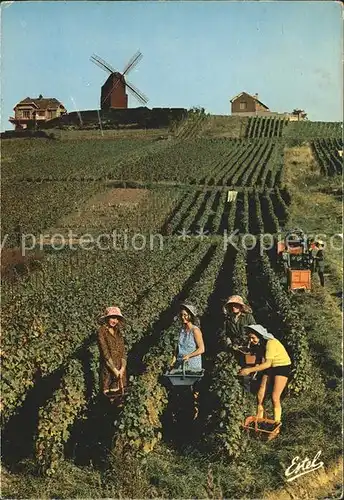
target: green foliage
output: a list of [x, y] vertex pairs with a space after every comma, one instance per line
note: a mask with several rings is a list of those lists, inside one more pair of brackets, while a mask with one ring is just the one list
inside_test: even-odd
[[142, 156], [141, 160], [133, 162], [122, 163], [119, 167], [120, 171], [116, 178], [123, 179], [129, 179], [144, 182], [182, 182], [186, 184], [223, 185], [232, 186], [244, 186], [248, 183], [252, 187], [256, 181], [258, 185], [263, 185], [260, 179], [264, 179], [264, 170], [275, 170], [273, 151], [278, 147], [275, 143], [265, 139], [261, 140], [198, 139], [189, 139], [181, 141], [171, 141], [163, 148], [157, 148], [150, 153]]
[[244, 193], [243, 207], [242, 218], [242, 222], [243, 232], [246, 234], [250, 233], [249, 232], [249, 196], [247, 190], [245, 190]]
[[280, 189], [278, 187], [275, 189], [275, 193], [277, 201], [283, 213], [283, 217], [280, 217], [280, 221], [285, 227], [288, 223], [288, 222], [290, 215], [289, 208], [283, 197], [282, 197]]
[[[264, 170], [268, 170], [273, 167], [268, 160], [275, 148], [275, 143], [264, 140], [252, 141], [242, 141], [241, 147], [239, 148], [240, 154], [236, 160], [234, 166], [232, 167], [233, 173], [231, 177], [227, 181], [227, 185], [236, 186], [254, 186], [256, 182], [259, 186], [261, 183], [261, 178], [264, 178]], [[242, 148], [244, 144], [246, 147]]]
[[204, 108], [199, 108], [195, 107], [190, 109], [185, 120], [183, 120], [175, 132], [175, 137], [179, 139], [188, 139], [196, 137], [199, 135], [207, 121], [207, 116], [205, 112]]
[[320, 166], [323, 175], [328, 176], [341, 175], [343, 168], [343, 157], [340, 157], [338, 153], [339, 149], [343, 151], [343, 141], [339, 139], [335, 139], [322, 139], [314, 140], [311, 144], [312, 149], [315, 156]]
[[78, 181], [96, 182], [109, 180], [124, 181], [155, 182], [161, 181], [235, 186], [256, 185], [264, 185], [265, 171], [275, 169], [273, 151], [278, 147], [276, 142], [265, 139], [241, 140], [219, 139], [192, 139], [193, 129], [206, 119], [204, 114], [195, 114], [192, 119], [192, 127], [187, 129], [187, 140], [156, 141], [123, 139], [115, 141], [103, 141], [92, 139], [81, 141], [75, 140], [38, 144], [27, 141], [25, 149], [21, 143], [16, 150], [11, 144], [5, 144], [3, 164], [3, 178], [7, 181], [23, 180], [44, 182], [61, 181], [67, 182]]
[[282, 137], [284, 127], [288, 124], [288, 120], [282, 117], [251, 117], [248, 122], [245, 134], [247, 138], [277, 137]]
[[[213, 428], [210, 438], [206, 440], [218, 454], [223, 454], [227, 457], [235, 457], [239, 455], [242, 450], [242, 432], [241, 425], [244, 420], [244, 415], [247, 404], [243, 389], [238, 378], [239, 365], [231, 352], [220, 352], [216, 357], [214, 363], [214, 367], [212, 371], [212, 382], [210, 390], [216, 397], [217, 403], [211, 417]], [[244, 301], [247, 301], [248, 290], [247, 281], [247, 271], [246, 267], [247, 251], [242, 246], [239, 240], [239, 250], [236, 255], [234, 265], [232, 281], [232, 293], [243, 297]]]
[[161, 374], [168, 365], [172, 358], [175, 346], [177, 341], [175, 328], [171, 327], [162, 333], [162, 335], [158, 342], [151, 350], [146, 358], [146, 372], [132, 382], [130, 393], [127, 398], [125, 407], [120, 416], [119, 421], [115, 422], [118, 433], [115, 446], [116, 450], [121, 450], [125, 453], [129, 451], [132, 453], [145, 454], [150, 452], [162, 437], [161, 428], [160, 417], [167, 403], [167, 396], [165, 388], [158, 383]]
[[228, 214], [227, 227], [228, 234], [230, 234], [236, 229], [235, 226], [236, 219], [236, 215], [238, 208], [238, 201], [236, 197], [230, 204], [229, 210]]
[[271, 171], [269, 172], [268, 187], [273, 188], [282, 186], [284, 175], [285, 170], [284, 163], [284, 148], [282, 143], [277, 143], [276, 146], [272, 152], [270, 160], [270, 164], [272, 165]]
[[[165, 251], [157, 255], [148, 248], [140, 253], [134, 251], [82, 252], [78, 251], [55, 256], [45, 263], [41, 273], [35, 274], [20, 285], [19, 289], [8, 290], [11, 294], [3, 307], [2, 322], [3, 337], [2, 342], [3, 355], [2, 374], [3, 420], [8, 420], [25, 398], [28, 389], [32, 387], [37, 376], [46, 376], [53, 372], [67, 360], [86, 341], [90, 340], [97, 326], [96, 318], [107, 305], [115, 303], [122, 307], [128, 317], [125, 340], [129, 348], [140, 339], [151, 323], [169, 303], [207, 250], [207, 243], [201, 247], [193, 241], [165, 241]], [[126, 269], [125, 280], [122, 271]]]
[[269, 193], [268, 191], [264, 193], [264, 197], [266, 201], [267, 205], [268, 214], [273, 224], [272, 233], [278, 233], [280, 230], [280, 223], [278, 218], [275, 213], [275, 209], [272, 200], [270, 196], [270, 191]]
[[124, 139], [111, 141], [95, 139], [88, 140], [48, 141], [29, 140], [25, 141], [8, 141], [3, 144], [2, 178], [10, 181], [24, 179], [72, 181], [91, 180], [97, 180], [110, 178], [115, 179], [121, 179], [122, 165], [126, 163], [131, 164], [150, 152], [166, 148], [165, 141], [155, 142], [147, 140], [138, 140]]
[[243, 297], [244, 301], [247, 300], [248, 289], [247, 282], [247, 270], [246, 265], [247, 257], [247, 253], [246, 249], [241, 246], [239, 241], [239, 250], [236, 255], [235, 260], [232, 279], [233, 287], [233, 294], [238, 295]]
[[254, 195], [255, 211], [258, 233], [263, 235], [264, 231], [264, 223], [262, 215], [262, 211], [261, 206], [260, 197], [257, 191], [255, 191]]
[[[151, 452], [162, 436], [160, 418], [167, 404], [167, 397], [166, 390], [160, 383], [160, 376], [168, 368], [173, 356], [178, 339], [178, 327], [172, 323], [169, 327], [162, 332], [158, 341], [145, 356], [146, 372], [134, 380], [125, 406], [116, 424], [118, 435], [115, 444], [115, 449], [122, 450], [125, 454], [129, 452], [140, 456]], [[192, 301], [196, 306], [202, 315], [206, 309], [208, 299], [214, 286], [215, 281], [224, 257], [222, 246], [219, 242], [208, 266], [204, 269], [200, 278], [185, 299]]]
[[74, 421], [86, 404], [85, 393], [85, 385], [83, 367], [81, 362], [77, 360], [72, 360], [68, 365], [59, 387], [45, 406], [40, 409], [36, 441], [35, 445], [37, 465], [41, 473], [49, 475], [53, 474], [56, 470], [58, 463], [63, 457], [64, 445], [68, 439], [70, 434], [70, 427]]
[[[208, 306], [224, 256], [222, 242], [213, 236], [203, 242], [190, 238], [182, 242], [173, 237], [164, 239], [164, 252], [150, 251], [66, 252], [48, 257], [41, 270], [2, 292], [3, 361], [2, 366], [3, 419], [5, 423], [15, 414], [36, 382], [49, 375], [62, 371], [62, 377], [58, 388], [40, 409], [36, 443], [36, 461], [41, 471], [51, 475], [56, 471], [73, 424], [84, 416], [87, 406], [83, 367], [77, 354], [86, 350], [92, 383], [86, 395], [92, 399], [99, 393], [99, 354], [93, 333], [97, 326], [96, 318], [105, 306], [116, 303], [123, 309], [127, 318], [125, 336], [128, 351], [144, 338], [150, 347], [144, 358], [146, 371], [134, 379], [123, 410], [115, 424], [115, 451], [131, 460], [157, 449], [162, 436], [161, 416], [167, 405], [167, 393], [159, 378], [169, 365], [177, 342], [178, 328], [169, 309], [172, 301], [188, 299], [196, 304], [203, 315], [209, 312]], [[62, 143], [26, 141], [26, 145], [9, 143], [4, 147], [3, 196], [5, 214], [3, 226], [13, 243], [15, 235], [13, 229], [19, 217], [26, 231], [39, 232], [49, 227], [104, 187], [106, 179], [115, 179], [125, 185], [177, 181], [184, 188], [161, 192], [154, 207], [148, 206], [147, 214], [137, 219], [128, 213], [123, 223], [132, 228], [156, 227], [162, 223], [157, 214], [167, 207], [174, 208], [165, 222], [174, 234], [183, 227], [195, 233], [196, 227], [201, 226], [215, 234], [226, 228], [231, 232], [237, 219], [241, 221], [241, 230], [248, 233], [251, 214], [261, 233], [267, 228], [267, 220], [272, 221], [275, 231], [288, 220], [289, 208], [280, 192], [284, 185], [283, 146], [290, 141], [304, 141], [303, 137], [320, 133], [317, 125], [287, 123], [277, 119], [249, 121], [249, 140], [188, 140], [203, 132], [209, 121], [201, 111], [189, 114], [187, 126], [179, 128], [181, 141], [166, 141], [158, 144], [147, 141], [90, 141]], [[295, 364], [295, 374], [289, 388], [296, 394], [305, 394], [308, 403], [286, 400], [288, 431], [282, 438], [284, 446], [260, 450], [252, 441], [249, 455], [244, 456], [245, 467], [233, 461], [231, 474], [237, 482], [234, 487], [226, 478], [229, 468], [220, 478], [224, 495], [257, 493], [265, 482], [259, 478], [257, 487], [256, 462], [264, 471], [267, 480], [289, 460], [296, 445], [307, 448], [316, 415], [319, 442], [326, 444], [326, 436], [336, 424], [332, 412], [328, 418], [325, 389], [322, 394], [317, 380], [317, 402], [306, 391], [313, 383], [305, 322], [286, 293], [264, 252], [259, 263], [284, 342]], [[215, 456], [235, 458], [245, 451], [240, 427], [248, 404], [237, 375], [238, 367], [231, 353], [219, 353], [215, 358], [211, 378], [211, 393], [217, 400], [210, 419], [213, 426], [208, 441]], [[141, 469], [135, 479], [142, 473], [145, 481], [141, 491], [126, 482], [122, 495], [148, 492], [154, 496], [182, 492], [181, 485], [165, 473], [165, 483], [154, 488], [150, 478]], [[335, 150], [340, 144], [337, 139], [314, 141], [313, 148], [325, 173], [330, 176], [338, 166]], [[233, 292], [247, 300], [247, 253], [240, 249], [235, 258], [233, 276]], [[109, 478], [109, 486], [101, 486], [103, 497], [111, 497], [118, 493], [118, 485]], [[226, 200], [227, 189], [239, 189], [238, 198], [228, 207]], [[338, 396], [331, 392], [328, 396], [338, 418]], [[199, 266], [209, 250], [216, 250], [207, 265], [200, 270]], [[166, 317], [159, 338], [153, 326]], [[23, 183], [24, 178], [50, 180], [39, 183]], [[337, 137], [337, 126], [328, 128], [327, 134]], [[198, 495], [215, 489], [201, 485]], [[51, 495], [63, 495], [58, 487]], [[313, 438], [312, 448], [319, 445]], [[253, 200], [251, 213], [248, 200]], [[245, 487], [239, 481], [245, 477]], [[163, 199], [170, 197], [170, 205]]]
[[287, 139], [304, 140], [310, 140], [318, 138], [338, 138], [338, 139], [342, 137], [342, 130], [340, 122], [315, 122], [306, 120], [304, 121], [293, 121], [289, 123], [287, 127], [284, 128], [283, 133], [283, 137]]
[[[227, 191], [222, 189], [189, 189], [178, 192], [175, 204], [175, 210], [168, 220], [168, 226], [171, 234], [179, 234], [183, 228], [189, 237], [191, 234], [198, 235], [201, 227], [211, 235], [222, 235], [226, 229], [228, 235], [237, 228], [242, 233], [263, 233], [272, 221], [275, 232], [285, 217], [285, 210], [286, 204], [282, 197], [277, 195], [277, 190], [254, 188], [245, 188], [238, 192], [237, 198], [232, 202], [227, 202]], [[251, 216], [249, 205], [251, 199], [254, 205], [253, 217]], [[261, 205], [267, 199], [267, 207], [263, 211]], [[276, 194], [275, 206], [270, 198]], [[239, 227], [234, 227], [237, 221]]]
[[243, 451], [242, 442], [242, 430], [241, 426], [244, 420], [245, 409], [247, 408], [247, 403], [243, 389], [238, 379], [238, 375], [239, 367], [233, 355], [229, 352], [221, 352], [216, 357], [212, 374], [212, 384], [210, 389], [213, 394], [215, 394], [218, 401], [217, 406], [213, 412], [212, 417], [214, 428], [210, 436], [207, 440], [217, 455], [223, 455], [229, 458], [235, 458]]
[[[41, 182], [37, 183], [14, 181], [10, 181], [5, 179], [2, 183], [2, 228], [3, 234], [7, 234], [8, 236], [5, 242], [6, 246], [17, 244], [17, 238], [22, 236], [15, 230], [19, 221], [21, 228], [21, 232], [28, 235], [32, 234], [37, 236], [53, 225], [62, 217], [74, 210], [78, 210], [81, 205], [89, 198], [93, 195], [106, 189], [102, 182], [85, 183], [81, 183], [77, 181], [63, 182]], [[28, 247], [32, 243], [29, 237], [24, 242]]]

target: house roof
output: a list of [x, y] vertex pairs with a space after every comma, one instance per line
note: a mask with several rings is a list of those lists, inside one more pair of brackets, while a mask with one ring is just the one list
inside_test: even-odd
[[33, 104], [36, 108], [41, 109], [56, 109], [60, 106], [64, 107], [62, 103], [55, 98], [42, 98], [44, 97], [34, 98], [26, 97], [26, 98], [19, 102], [15, 107], [19, 106], [20, 105]]
[[260, 104], [267, 109], [269, 109], [268, 106], [261, 102], [257, 97], [246, 92], [242, 92], [238, 94], [231, 99], [230, 102], [232, 102], [240, 97], [245, 94], [246, 95], [247, 95], [255, 100]]

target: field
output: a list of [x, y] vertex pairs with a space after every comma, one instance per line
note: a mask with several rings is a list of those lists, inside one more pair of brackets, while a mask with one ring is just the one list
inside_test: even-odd
[[338, 151], [343, 150], [343, 142], [338, 139], [317, 139], [312, 144], [313, 151], [321, 168], [324, 175], [332, 176], [341, 174], [343, 169], [343, 160], [340, 156]]
[[246, 137], [252, 138], [253, 137], [282, 137], [284, 129], [290, 122], [281, 118], [263, 118], [265, 117], [259, 118], [255, 117], [253, 118], [249, 118], [248, 124], [246, 130]]
[[[341, 249], [326, 246], [326, 286], [323, 290], [314, 276], [311, 294], [290, 295], [277, 268], [275, 250], [266, 248], [263, 233], [276, 237], [287, 228], [299, 226], [309, 233], [330, 236], [341, 231], [341, 202], [326, 188], [340, 184], [341, 166], [337, 152], [341, 145], [338, 124], [288, 123], [275, 119], [228, 120], [223, 117], [195, 116], [188, 119], [164, 140], [140, 134], [99, 138], [70, 136], [53, 141], [44, 139], [6, 140], [3, 145], [2, 198], [2, 239], [5, 251], [13, 254], [2, 280], [2, 404], [3, 496], [7, 498], [154, 498], [279, 498], [284, 487], [295, 493], [301, 482], [287, 484], [284, 472], [295, 456], [312, 457], [320, 450], [331, 481], [316, 486], [323, 496], [337, 494], [340, 485], [341, 427]], [[283, 428], [278, 440], [268, 443], [249, 438], [240, 427], [245, 417], [255, 411], [255, 395], [243, 392], [233, 354], [221, 350], [217, 339], [223, 323], [222, 302], [230, 294], [241, 294], [252, 306], [256, 320], [284, 342], [296, 366], [283, 403]], [[199, 417], [191, 424], [187, 420], [174, 423], [171, 393], [162, 376], [173, 356], [179, 329], [175, 318], [180, 301], [191, 300], [199, 309], [206, 350], [203, 360], [206, 374], [199, 387]], [[127, 318], [125, 332], [131, 389], [122, 408], [117, 411], [99, 394], [99, 354], [96, 341], [97, 317], [108, 304], [119, 304]], [[30, 233], [38, 241], [43, 232], [40, 256], [33, 247], [28, 253], [36, 263], [33, 269], [11, 251]], [[81, 245], [84, 234], [104, 246]], [[120, 234], [116, 242], [109, 237], [115, 230]], [[55, 243], [64, 239], [69, 244], [57, 247]], [[303, 140], [301, 146], [294, 146], [296, 138]], [[236, 192], [230, 201], [228, 191]], [[297, 136], [303, 126], [304, 136]]]

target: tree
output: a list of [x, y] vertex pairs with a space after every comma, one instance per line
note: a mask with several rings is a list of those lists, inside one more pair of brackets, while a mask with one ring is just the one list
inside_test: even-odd
[[307, 114], [304, 110], [300, 109], [295, 109], [292, 111], [292, 115], [298, 117], [298, 120], [306, 120], [307, 118]]

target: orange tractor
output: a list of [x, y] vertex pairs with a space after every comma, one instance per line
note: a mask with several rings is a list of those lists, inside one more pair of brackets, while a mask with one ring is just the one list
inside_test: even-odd
[[286, 233], [284, 240], [277, 243], [277, 255], [280, 266], [287, 278], [288, 291], [296, 291], [298, 290], [311, 291], [311, 275], [312, 257], [309, 251], [307, 240], [302, 230], [296, 229]]

